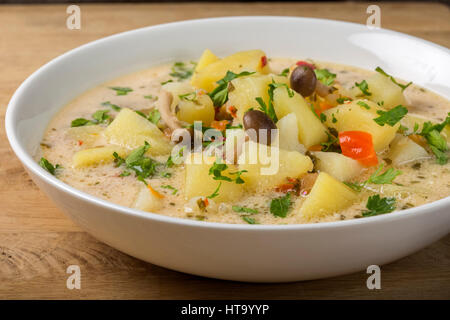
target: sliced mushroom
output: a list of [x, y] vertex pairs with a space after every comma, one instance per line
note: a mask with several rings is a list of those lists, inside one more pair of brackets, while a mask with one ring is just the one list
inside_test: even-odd
[[172, 131], [182, 128], [181, 122], [180, 122], [176, 116], [176, 115], [171, 112], [171, 106], [173, 99], [173, 98], [172, 94], [162, 89], [158, 99], [156, 103], [156, 106], [160, 113], [161, 117], [161, 118], [164, 122], [171, 130]]

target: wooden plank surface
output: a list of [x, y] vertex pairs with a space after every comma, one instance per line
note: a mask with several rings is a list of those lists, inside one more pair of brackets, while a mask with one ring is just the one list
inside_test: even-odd
[[[323, 280], [284, 284], [249, 284], [214, 280], [177, 273], [132, 258], [98, 242], [65, 217], [39, 190], [26, 174], [8, 145], [4, 129], [4, 112], [12, 93], [27, 76], [43, 64], [68, 50], [90, 41], [122, 31], [161, 23], [194, 18], [237, 15], [281, 15], [318, 17], [364, 23], [367, 17], [366, 12], [367, 4], [346, 2], [342, 3], [303, 3], [163, 4], [81, 5], [82, 30], [72, 32], [65, 27], [66, 5], [44, 5], [40, 6], [10, 5], [0, 6], [0, 197], [0, 298], [50, 299], [85, 298], [185, 299], [268, 298], [310, 299], [357, 298], [365, 299], [410, 298], [420, 299], [429, 298], [450, 299], [450, 235], [423, 250], [394, 263], [382, 267], [382, 290], [367, 290], [365, 272]], [[382, 26], [413, 35], [450, 47], [450, 11], [446, 5], [434, 3], [379, 3], [382, 11]], [[67, 290], [66, 285], [66, 267], [72, 264], [80, 265], [82, 274], [82, 290]]]

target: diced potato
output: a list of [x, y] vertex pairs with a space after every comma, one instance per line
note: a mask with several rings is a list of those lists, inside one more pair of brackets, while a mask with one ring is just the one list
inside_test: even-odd
[[214, 120], [215, 110], [211, 98], [203, 92], [195, 89], [188, 83], [175, 82], [164, 85], [164, 89], [171, 93], [173, 97], [172, 102], [171, 109], [176, 115], [179, 120], [191, 124], [195, 121], [202, 121], [203, 125], [208, 126]]
[[302, 216], [309, 220], [317, 219], [337, 212], [346, 208], [358, 199], [358, 194], [341, 182], [324, 172], [320, 172], [314, 185], [309, 194], [303, 203], [299, 211]]
[[359, 98], [363, 97], [368, 99], [376, 103], [382, 104], [386, 109], [390, 109], [398, 105], [402, 105], [406, 106], [406, 101], [403, 94], [402, 89], [397, 85], [391, 81], [391, 79], [379, 73], [377, 73], [366, 79], [368, 86], [368, 91], [372, 94], [369, 96], [364, 96], [360, 89], [355, 86], [350, 89], [350, 95], [355, 98]]
[[286, 178], [296, 178], [300, 177], [313, 169], [313, 164], [310, 158], [296, 151], [287, 151], [274, 147], [270, 147], [250, 141], [244, 144], [242, 153], [238, 161], [239, 166], [239, 170], [247, 170], [248, 172], [243, 173], [242, 177], [245, 182], [244, 184], [247, 189], [254, 192], [270, 189], [286, 182]]
[[421, 131], [425, 122], [430, 121], [434, 124], [436, 122], [429, 119], [419, 115], [408, 113], [403, 117], [401, 121], [400, 121], [403, 126], [407, 127], [409, 132], [413, 132], [416, 124], [417, 123], [419, 132]]
[[242, 151], [242, 147], [245, 141], [246, 135], [244, 129], [229, 129], [226, 131], [225, 150], [225, 156], [228, 163], [236, 163], [236, 161], [239, 157]]
[[268, 85], [274, 81], [277, 83], [283, 83], [287, 84], [288, 82], [287, 78], [275, 75], [253, 75], [249, 76], [234, 79], [231, 83], [233, 88], [229, 92], [229, 96], [228, 104], [235, 107], [237, 110], [237, 117], [242, 122], [243, 115], [248, 109], [253, 108], [259, 110], [260, 106], [255, 98], [257, 97], [261, 97], [267, 105], [269, 100], [268, 91]]
[[359, 162], [355, 160], [338, 153], [332, 152], [314, 152], [314, 155], [317, 159], [316, 164], [316, 168], [320, 171], [326, 172], [335, 178], [341, 181], [349, 181], [354, 178], [360, 175], [364, 168]]
[[[214, 201], [219, 202], [223, 202], [234, 201], [242, 196], [243, 192], [243, 184], [237, 184], [233, 182], [214, 180], [213, 175], [209, 175], [209, 170], [213, 165], [215, 158], [213, 156], [203, 160], [203, 162], [198, 164], [193, 162], [185, 164], [185, 197], [188, 199], [199, 196], [205, 197], [211, 195], [215, 191], [221, 181], [221, 186], [218, 192], [218, 196], [214, 198]], [[230, 172], [237, 172], [238, 168], [234, 165], [228, 165], [228, 169], [222, 172], [222, 175], [227, 176], [233, 179], [237, 176], [230, 175]]]
[[153, 193], [144, 185], [139, 192], [136, 200], [134, 206], [134, 208], [145, 211], [151, 212], [155, 212], [159, 210], [163, 205], [163, 200], [159, 197], [158, 197]]
[[422, 147], [407, 137], [401, 135], [397, 135], [397, 137], [393, 141], [390, 146], [390, 150], [387, 157], [392, 160], [392, 165], [401, 165], [409, 162], [426, 159], [430, 157], [426, 150]]
[[167, 154], [172, 150], [172, 145], [170, 141], [158, 128], [158, 127], [146, 119], [130, 109], [123, 108], [117, 115], [111, 124], [105, 129], [104, 134], [111, 144], [116, 144], [130, 149], [134, 149], [143, 145], [146, 141], [151, 145], [147, 154], [154, 155], [162, 155]]
[[117, 152], [120, 157], [125, 157], [127, 153], [127, 150], [119, 146], [105, 146], [107, 147], [92, 148], [79, 151], [74, 154], [72, 161], [75, 168], [84, 167], [93, 165], [104, 164], [114, 161], [113, 153]]
[[207, 66], [211, 64], [220, 60], [211, 50], [207, 49], [205, 49], [202, 54], [198, 62], [194, 71], [194, 76], [195, 78], [195, 74], [202, 70]]
[[213, 90], [216, 85], [216, 82], [221, 79], [226, 75], [227, 71], [231, 71], [235, 73], [239, 73], [245, 71], [264, 73], [268, 73], [268, 67], [262, 63], [265, 53], [260, 50], [252, 50], [246, 51], [238, 52], [206, 66], [201, 70], [195, 74], [195, 76], [191, 81], [191, 83], [194, 87], [203, 89], [209, 92]]
[[313, 145], [319, 144], [326, 141], [328, 137], [326, 133], [327, 130], [318, 118], [313, 112], [308, 104], [302, 96], [295, 92], [293, 97], [290, 98], [286, 88], [281, 87], [274, 90], [274, 106], [277, 116], [281, 118], [293, 112], [296, 115], [298, 127], [298, 137], [300, 142], [307, 148]]
[[306, 152], [306, 148], [301, 144], [299, 143], [298, 134], [298, 123], [296, 115], [294, 113], [290, 113], [279, 120], [276, 125], [277, 125], [279, 136], [279, 148], [290, 151], [297, 151], [303, 154]]
[[72, 127], [67, 130], [66, 136], [71, 139], [77, 141], [81, 141], [84, 147], [92, 147], [102, 137], [101, 134], [104, 129], [103, 127], [96, 125], [90, 125], [88, 126]]
[[[373, 102], [366, 100], [356, 100], [325, 111], [326, 119], [325, 123], [329, 127], [335, 128], [338, 132], [349, 131], [353, 131], [353, 130], [366, 132], [372, 135], [373, 142], [375, 151], [378, 152], [384, 150], [394, 138], [401, 123], [398, 123], [392, 127], [387, 124], [381, 126], [373, 120], [378, 117], [377, 110], [385, 110]], [[358, 101], [362, 101], [371, 108], [367, 109], [357, 104]]]

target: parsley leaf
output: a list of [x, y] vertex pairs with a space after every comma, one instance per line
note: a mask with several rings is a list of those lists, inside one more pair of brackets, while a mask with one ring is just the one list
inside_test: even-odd
[[408, 113], [408, 109], [401, 105], [399, 105], [388, 111], [378, 110], [377, 113], [379, 117], [373, 119], [378, 125], [383, 126], [387, 124], [392, 127], [393, 126], [398, 122]]
[[237, 184], [242, 184], [246, 182], [241, 178], [241, 176], [242, 174], [249, 171], [246, 170], [242, 170], [235, 172], [229, 174], [231, 175], [236, 175], [235, 182]]
[[91, 125], [96, 124], [90, 120], [88, 120], [84, 118], [77, 118], [71, 122], [71, 127], [78, 127], [87, 125]]
[[257, 214], [258, 212], [258, 210], [246, 207], [239, 206], [233, 205], [232, 208], [233, 211], [239, 213]]
[[110, 117], [108, 114], [110, 112], [107, 110], [97, 110], [92, 116], [94, 120], [98, 123], [106, 123], [109, 121]]
[[314, 71], [318, 80], [324, 84], [328, 86], [332, 85], [336, 77], [336, 74], [331, 73], [328, 69], [314, 69]]
[[222, 182], [220, 182], [218, 186], [215, 190], [211, 195], [207, 196], [207, 198], [212, 199], [218, 196], [219, 194], [218, 192], [221, 186]]
[[228, 177], [222, 175], [222, 172], [226, 170], [229, 167], [226, 165], [227, 164], [214, 162], [213, 166], [209, 169], [209, 175], [213, 175], [213, 179], [216, 180], [222, 180], [230, 182], [232, 181], [232, 179]]
[[230, 82], [235, 79], [241, 77], [250, 75], [256, 73], [254, 72], [249, 72], [245, 71], [238, 74], [234, 73], [230, 71], [227, 71], [226, 76], [218, 81], [217, 82], [218, 86], [212, 91], [208, 94], [212, 100], [214, 104], [215, 107], [219, 107], [226, 103], [228, 99], [228, 87]]
[[380, 166], [369, 178], [366, 183], [381, 184], [392, 184], [393, 181], [397, 176], [402, 174], [402, 171], [391, 168], [390, 168], [380, 175], [379, 172], [383, 169], [383, 165], [380, 165]]
[[[125, 172], [129, 170], [134, 171], [137, 179], [147, 185], [146, 178], [153, 176], [156, 172], [156, 167], [158, 163], [154, 160], [148, 157], [145, 157], [145, 154], [150, 147], [150, 145], [146, 140], [144, 145], [134, 150], [130, 153], [126, 159], [121, 158], [115, 151], [113, 154], [115, 163], [117, 167], [123, 164], [125, 164], [127, 170]], [[129, 175], [126, 172], [123, 176]]]
[[327, 131], [324, 132], [328, 135], [328, 139], [327, 141], [320, 144], [322, 147], [321, 151], [325, 152], [330, 151], [336, 152], [338, 153], [342, 153], [339, 143], [339, 139], [335, 136], [331, 134]]
[[289, 68], [284, 68], [286, 69], [283, 69], [281, 73], [278, 75], [281, 76], [287, 77], [289, 73], [290, 69], [289, 71]]
[[363, 95], [370, 96], [372, 95], [370, 91], [369, 93], [369, 88], [367, 83], [366, 80], [364, 80], [359, 83], [355, 82], [355, 86], [359, 88], [363, 94]]
[[194, 66], [190, 68], [183, 62], [175, 62], [172, 68], [172, 72], [169, 75], [175, 78], [178, 78], [178, 80], [182, 80], [190, 78], [193, 74], [194, 70], [196, 64], [192, 62], [190, 63]]
[[423, 125], [422, 131], [418, 134], [425, 138], [431, 150], [436, 157], [437, 163], [443, 165], [448, 162], [448, 157], [446, 153], [448, 149], [446, 140], [440, 133], [446, 125], [450, 124], [450, 112], [442, 123], [433, 125], [430, 121], [426, 122]]
[[270, 205], [270, 212], [275, 216], [282, 217], [282, 218], [286, 217], [292, 203], [290, 198], [292, 194], [288, 193], [284, 196], [279, 198], [272, 199]]
[[371, 109], [369, 105], [366, 103], [362, 101], [358, 101], [357, 104], [362, 107], [368, 110]]
[[380, 195], [369, 196], [366, 206], [368, 210], [363, 212], [362, 215], [365, 217], [371, 216], [375, 216], [381, 214], [389, 213], [395, 210], [396, 206], [396, 199], [392, 197], [381, 198]]
[[155, 109], [151, 110], [147, 118], [149, 121], [156, 125], [157, 125], [160, 119], [161, 119], [161, 115], [158, 109]]
[[116, 95], [119, 96], [126, 95], [129, 93], [127, 92], [131, 92], [134, 90], [128, 87], [110, 87], [108, 88], [116, 91]]
[[348, 97], [341, 97], [335, 100], [340, 104], [346, 103], [344, 102], [346, 101], [352, 101], [352, 99]]
[[161, 188], [169, 189], [173, 191], [172, 194], [172, 195], [176, 195], [178, 191], [179, 190], [174, 187], [170, 185], [162, 185]]
[[121, 109], [122, 108], [117, 105], [113, 104], [109, 101], [107, 101], [100, 104], [103, 106], [109, 107], [111, 108], [115, 111], [120, 111]]
[[389, 78], [390, 78], [391, 81], [402, 89], [402, 91], [403, 91], [413, 83], [411, 82], [407, 83], [409, 84], [403, 85], [401, 84], [396, 81], [395, 78], [388, 74], [382, 69], [379, 67], [378, 67], [374, 70], [385, 76]]
[[247, 216], [242, 216], [242, 219], [249, 224], [258, 224], [255, 219]]
[[57, 174], [56, 173], [56, 169], [57, 169], [60, 167], [57, 163], [55, 166], [52, 164], [46, 159], [42, 157], [41, 158], [39, 162], [39, 165], [48, 172], [53, 175]]

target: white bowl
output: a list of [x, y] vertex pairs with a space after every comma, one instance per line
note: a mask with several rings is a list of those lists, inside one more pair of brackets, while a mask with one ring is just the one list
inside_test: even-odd
[[422, 206], [399, 212], [368, 218], [337, 222], [305, 225], [233, 225], [185, 220], [136, 210], [113, 204], [77, 190], [53, 177], [41, 168], [31, 156], [37, 148], [49, 121], [62, 106], [84, 91], [114, 77], [173, 60], [198, 58], [205, 47], [222, 56], [239, 50], [259, 48], [265, 50], [269, 56], [308, 57], [372, 69], [378, 65], [401, 78], [411, 80], [450, 99], [450, 55], [448, 49], [420, 39], [388, 30], [370, 30], [363, 25], [316, 19], [277, 17], [233, 17], [179, 22], [140, 29], [116, 35], [84, 45], [53, 60], [31, 75], [16, 91], [9, 104], [6, 116], [6, 130], [12, 148], [38, 186], [72, 219], [96, 238], [130, 255], [157, 265], [179, 271], [213, 278], [257, 282], [281, 282], [323, 278], [362, 270], [373, 264], [382, 265], [417, 251], [449, 233], [450, 229], [450, 197]]

